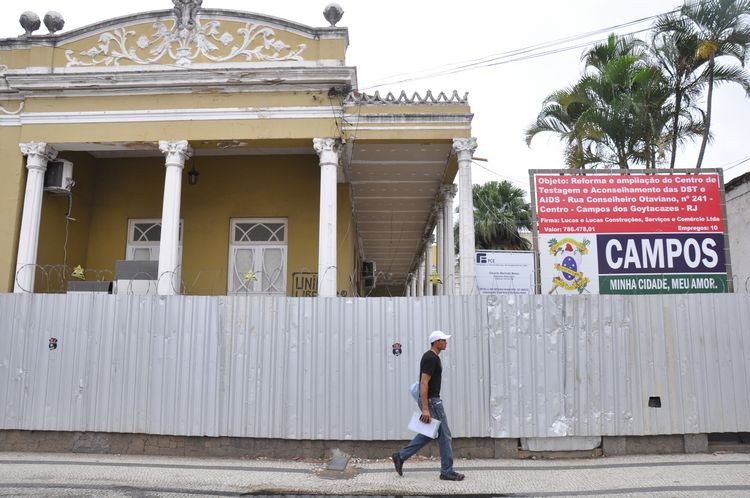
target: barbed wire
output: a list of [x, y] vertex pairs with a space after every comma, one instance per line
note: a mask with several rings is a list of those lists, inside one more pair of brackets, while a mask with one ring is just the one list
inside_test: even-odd
[[[127, 283], [125, 288], [118, 288], [114, 284], [109, 292], [129, 295], [154, 294], [158, 293], [158, 283], [169, 278], [172, 294], [197, 295], [269, 294], [269, 292], [255, 291], [248, 289], [228, 292], [225, 268], [201, 269], [189, 272], [188, 277], [190, 284], [186, 284], [182, 269], [164, 272], [155, 280], [149, 272], [140, 272], [133, 274], [131, 278], [120, 280]], [[15, 282], [23, 293], [54, 293], [81, 292], [70, 288], [69, 282], [116, 282], [114, 272], [110, 269], [85, 268], [85, 281], [71, 276], [74, 268], [69, 265], [57, 264], [28, 264], [17, 270]], [[408, 295], [409, 279], [417, 274], [413, 272], [407, 274], [404, 281], [394, 282], [394, 275], [388, 272], [378, 271], [374, 276], [374, 285], [361, 295], [356, 285], [354, 275], [350, 275], [345, 289], [340, 289], [336, 294], [342, 297], [371, 297], [380, 283], [385, 289], [388, 296], [394, 297], [390, 289], [394, 285], [403, 289], [403, 295]], [[528, 295], [529, 286], [516, 286], [515, 280], [503, 279], [491, 283], [474, 276], [469, 293], [506, 294]], [[750, 293], [750, 274], [734, 274], [730, 277], [711, 280], [720, 287], [710, 290], [721, 293]], [[35, 269], [34, 290], [22, 288], [19, 275], [31, 267]], [[686, 294], [697, 293], [695, 289], [673, 289], [662, 294]], [[460, 294], [461, 276], [456, 274], [453, 285], [454, 295]], [[662, 273], [648, 275], [654, 278], [685, 277], [681, 274]], [[305, 267], [291, 274], [317, 275], [312, 269]], [[711, 274], [691, 274], [690, 278], [712, 278]], [[294, 289], [285, 289], [283, 295], [293, 297]], [[610, 295], [632, 295], [640, 293], [634, 292], [620, 292]], [[535, 275], [541, 275], [541, 267], [535, 264]], [[442, 290], [452, 284], [443, 281]], [[574, 293], [555, 293], [559, 295], [577, 295]], [[425, 282], [416, 282], [417, 288]], [[331, 266], [323, 274], [335, 268]], [[278, 274], [284, 270], [279, 269], [274, 273]], [[434, 295], [446, 295], [442, 293]]]

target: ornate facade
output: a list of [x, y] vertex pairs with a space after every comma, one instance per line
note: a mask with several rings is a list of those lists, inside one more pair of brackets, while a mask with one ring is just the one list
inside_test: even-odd
[[[62, 15], [50, 20], [49, 35], [36, 35], [40, 18], [31, 12], [21, 16], [25, 35], [0, 40], [0, 167], [5, 181], [0, 185], [0, 290], [20, 292], [62, 292], [80, 290], [197, 294], [262, 293], [298, 296], [418, 295], [473, 292], [473, 229], [471, 198], [472, 117], [466, 95], [440, 93], [368, 95], [357, 91], [356, 68], [347, 65], [348, 29], [336, 27], [344, 11], [334, 4], [325, 9], [328, 27], [313, 28], [285, 20], [243, 12], [202, 8], [201, 0], [173, 0], [173, 9], [127, 16], [64, 32]], [[453, 203], [459, 173], [462, 283], [454, 282]], [[430, 235], [436, 234], [439, 259], [432, 263]]]

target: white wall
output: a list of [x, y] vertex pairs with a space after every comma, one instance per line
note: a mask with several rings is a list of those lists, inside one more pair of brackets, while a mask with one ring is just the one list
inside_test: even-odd
[[729, 241], [732, 270], [735, 292], [750, 293], [750, 178], [745, 182], [726, 193], [726, 203]]

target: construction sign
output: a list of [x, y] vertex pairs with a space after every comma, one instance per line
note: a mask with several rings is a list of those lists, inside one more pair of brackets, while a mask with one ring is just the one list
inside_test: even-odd
[[639, 294], [728, 292], [725, 222], [723, 207], [723, 185], [720, 173], [714, 170], [685, 171], [680, 169], [655, 172], [596, 172], [574, 173], [567, 171], [536, 170], [531, 172], [532, 198], [535, 222], [534, 227], [539, 261], [541, 292], [552, 294]]

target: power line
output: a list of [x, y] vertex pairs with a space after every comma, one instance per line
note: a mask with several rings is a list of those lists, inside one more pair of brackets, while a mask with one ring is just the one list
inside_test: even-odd
[[528, 187], [528, 181], [523, 181], [507, 176], [502, 175], [481, 164], [476, 161], [472, 160], [472, 164], [473, 164], [498, 177], [516, 184], [523, 187]]
[[721, 166], [719, 167], [726, 171], [730, 170], [745, 163], [750, 161], [750, 156], [747, 156], [747, 157], [732, 161]]
[[[474, 59], [448, 64], [429, 70], [424, 70], [408, 73], [402, 73], [386, 78], [384, 82], [362, 88], [364, 90], [446, 75], [481, 68], [522, 61], [589, 46], [593, 43], [598, 43], [605, 40], [601, 39], [540, 52], [538, 50], [554, 47], [562, 44], [585, 39], [597, 34], [643, 23], [654, 19], [664, 14], [658, 14], [643, 18], [581, 34], [566, 37], [525, 47]], [[650, 27], [630, 32], [625, 35], [637, 34], [651, 29]], [[409, 76], [396, 81], [386, 81], [399, 76]], [[670, 11], [665, 14], [676, 12]], [[431, 71], [421, 75], [426, 71]]]
[[[602, 33], [652, 20], [662, 15], [658, 14], [627, 22], [579, 34], [566, 36], [566, 37], [539, 43], [518, 49], [492, 54], [479, 58], [440, 65], [433, 68], [415, 72], [398, 73], [384, 78], [386, 80], [415, 74], [426, 71], [435, 71], [453, 66], [460, 65], [486, 62], [501, 58], [523, 54], [535, 50], [565, 43], [591, 37]], [[668, 13], [673, 13], [677, 10]]]

